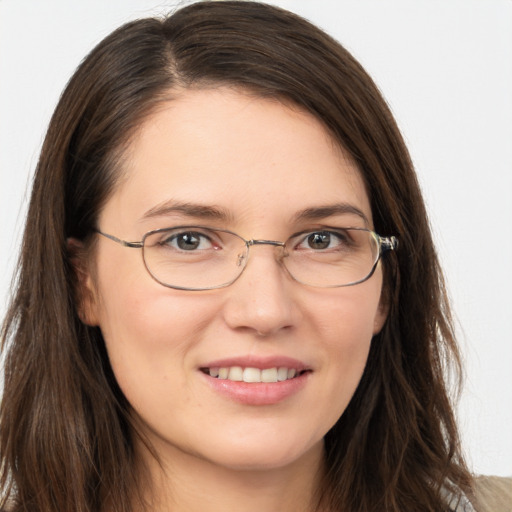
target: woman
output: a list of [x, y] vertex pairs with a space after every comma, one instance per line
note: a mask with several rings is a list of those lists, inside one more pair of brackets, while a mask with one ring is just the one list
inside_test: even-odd
[[291, 13], [260, 3], [227, 1], [194, 3], [163, 20], [149, 19], [128, 23], [102, 41], [83, 62], [67, 86], [52, 119], [37, 168], [23, 244], [18, 289], [4, 325], [6, 367], [0, 438], [3, 495], [11, 510], [58, 511], [199, 510], [410, 511], [471, 510], [472, 480], [463, 460], [445, 382], [446, 367], [459, 361], [441, 276], [414, 170], [396, 124], [373, 82], [346, 50], [318, 29]]

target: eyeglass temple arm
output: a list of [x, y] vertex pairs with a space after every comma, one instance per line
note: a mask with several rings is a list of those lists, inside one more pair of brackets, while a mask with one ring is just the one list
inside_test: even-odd
[[125, 247], [134, 248], [142, 248], [143, 246], [143, 242], [129, 242], [118, 238], [112, 235], [108, 234], [96, 229], [95, 231], [99, 234], [111, 240], [120, 244]]

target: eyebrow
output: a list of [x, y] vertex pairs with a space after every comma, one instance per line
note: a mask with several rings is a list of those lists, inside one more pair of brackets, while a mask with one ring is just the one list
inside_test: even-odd
[[212, 205], [204, 205], [186, 202], [178, 202], [172, 200], [166, 201], [146, 211], [140, 219], [144, 220], [156, 217], [171, 215], [176, 213], [190, 217], [222, 221], [228, 221], [232, 219], [232, 215], [227, 211], [219, 207]]
[[[228, 211], [220, 207], [213, 205], [204, 205], [187, 202], [177, 202], [173, 200], [169, 200], [155, 206], [144, 213], [140, 220], [150, 219], [155, 217], [172, 215], [177, 213], [189, 217], [228, 222], [233, 220], [233, 215]], [[337, 203], [335, 204], [307, 208], [296, 213], [292, 218], [295, 222], [317, 220], [338, 215], [345, 215], [349, 214], [358, 216], [369, 226], [369, 221], [366, 215], [357, 207], [348, 203]]]
[[307, 208], [297, 213], [294, 217], [295, 221], [316, 220], [338, 215], [345, 215], [350, 214], [358, 216], [364, 221], [366, 225], [370, 224], [369, 220], [362, 210], [361, 210], [355, 206], [348, 203], [336, 203], [336, 204]]

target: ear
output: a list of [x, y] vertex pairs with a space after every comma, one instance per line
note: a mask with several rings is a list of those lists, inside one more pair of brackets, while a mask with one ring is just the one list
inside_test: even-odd
[[380, 333], [385, 323], [388, 316], [390, 307], [389, 304], [389, 294], [386, 290], [386, 285], [384, 285], [382, 290], [380, 299], [377, 311], [374, 320], [373, 334], [374, 336]]
[[85, 324], [91, 326], [98, 326], [98, 297], [91, 270], [91, 266], [90, 255], [86, 249], [82, 241], [74, 238], [68, 238], [67, 243], [68, 256], [74, 272], [74, 298], [79, 318]]

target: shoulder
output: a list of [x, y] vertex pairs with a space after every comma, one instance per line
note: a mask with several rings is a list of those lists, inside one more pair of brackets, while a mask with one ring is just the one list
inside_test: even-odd
[[512, 477], [479, 476], [474, 478], [474, 502], [459, 493], [453, 493], [445, 489], [444, 493], [450, 511], [455, 512], [512, 512]]
[[483, 476], [475, 478], [475, 492], [478, 503], [480, 507], [479, 512], [512, 512], [512, 477], [506, 477]]

